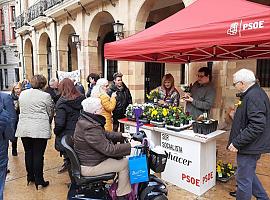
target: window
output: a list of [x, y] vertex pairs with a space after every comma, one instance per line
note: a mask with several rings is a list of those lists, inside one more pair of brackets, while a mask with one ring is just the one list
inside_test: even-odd
[[4, 69], [4, 73], [5, 83], [5, 88], [8, 88], [8, 74], [7, 69]]
[[3, 50], [4, 62], [3, 64], [7, 64], [7, 61], [6, 52], [7, 51]]
[[15, 15], [16, 17], [15, 10], [15, 6], [11, 6], [11, 21], [15, 21]]
[[3, 90], [3, 82], [2, 69], [0, 69], [0, 90]]
[[5, 31], [3, 30], [1, 30], [2, 36], [2, 45], [5, 45]]
[[0, 11], [1, 12], [0, 15], [1, 19], [0, 20], [1, 24], [5, 24], [4, 23], [3, 10], [1, 8]]
[[16, 82], [19, 82], [20, 81], [19, 74], [19, 68], [15, 68], [15, 78]]
[[16, 34], [15, 27], [12, 27], [12, 39], [16, 39]]
[[113, 60], [107, 60], [107, 71], [108, 69], [107, 73], [107, 77], [108, 81], [113, 81], [113, 74], [117, 72], [118, 70], [117, 61]]
[[180, 73], [181, 71], [180, 78], [180, 84], [185, 84], [185, 72], [186, 74], [185, 70], [186, 70], [185, 64], [181, 64], [180, 67]]
[[258, 59], [257, 62], [256, 74], [257, 78], [259, 81], [261, 87], [270, 87], [270, 59]]

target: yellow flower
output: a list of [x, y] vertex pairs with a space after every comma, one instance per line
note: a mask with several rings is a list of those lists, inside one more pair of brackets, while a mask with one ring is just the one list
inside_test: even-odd
[[240, 99], [236, 104], [235, 102], [235, 106], [239, 107], [240, 105], [241, 107], [242, 101]]
[[218, 173], [221, 173], [221, 168], [218, 164], [216, 171], [217, 170]]
[[164, 114], [162, 115], [166, 117], [168, 114], [168, 112], [166, 108], [163, 108], [162, 114]]

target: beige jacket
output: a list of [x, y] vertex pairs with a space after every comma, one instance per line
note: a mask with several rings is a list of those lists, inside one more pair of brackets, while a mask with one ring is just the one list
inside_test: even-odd
[[38, 89], [28, 89], [23, 91], [20, 95], [19, 100], [20, 111], [19, 120], [16, 132], [16, 137], [42, 138], [49, 139], [51, 136], [51, 130], [50, 119], [52, 119], [54, 106], [53, 100], [51, 98], [50, 94]]

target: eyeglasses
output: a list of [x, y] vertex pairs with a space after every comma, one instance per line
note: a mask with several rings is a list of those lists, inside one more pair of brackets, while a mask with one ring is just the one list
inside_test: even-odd
[[234, 83], [233, 84], [234, 87], [239, 83], [242, 81], [238, 81]]
[[203, 75], [197, 75], [198, 78], [203, 78], [205, 76]]

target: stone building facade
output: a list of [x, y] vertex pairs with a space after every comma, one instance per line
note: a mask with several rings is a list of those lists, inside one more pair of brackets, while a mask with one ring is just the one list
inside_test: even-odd
[[[119, 61], [106, 61], [104, 58], [104, 44], [116, 40], [113, 30], [112, 24], [118, 20], [124, 24], [124, 37], [127, 37], [157, 23], [162, 20], [187, 7], [196, 0], [85, 0], [18, 0], [16, 7], [16, 21], [17, 43], [21, 61], [21, 77], [30, 78], [33, 74], [42, 73], [48, 78], [55, 77], [58, 70], [65, 71], [71, 71], [79, 69], [81, 72], [81, 81], [86, 85], [86, 78], [88, 74], [92, 72], [101, 73], [110, 80], [114, 71], [119, 71], [124, 74], [123, 79], [130, 89], [135, 103], [145, 101], [145, 93], [149, 91], [160, 84], [163, 74], [170, 73], [175, 77], [177, 87], [181, 87], [182, 84], [187, 84], [195, 81], [198, 68], [204, 66], [212, 67], [213, 79], [217, 92], [216, 102], [212, 113], [214, 118], [223, 119], [225, 109], [229, 106], [235, 103], [235, 91], [232, 85], [232, 74], [237, 70], [243, 67], [249, 68], [256, 72], [257, 66], [257, 60], [233, 61], [225, 61], [210, 63], [170, 64], [165, 64]], [[72, 41], [72, 35], [79, 35], [79, 43], [75, 44]], [[270, 5], [269, 0], [253, 0], [254, 2]]]
[[1, 28], [0, 41], [0, 90], [7, 90], [11, 88], [14, 82], [20, 81], [19, 80], [19, 59], [15, 56], [17, 49], [16, 43], [15, 22], [15, 1], [13, 0], [1, 0], [0, 3], [0, 19], [1, 25], [0, 23]]

